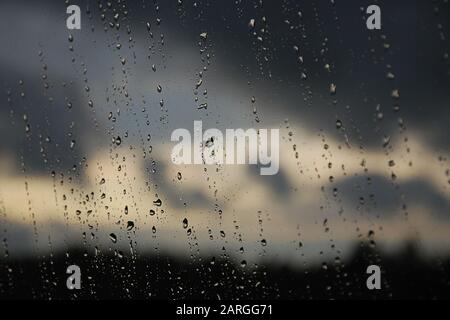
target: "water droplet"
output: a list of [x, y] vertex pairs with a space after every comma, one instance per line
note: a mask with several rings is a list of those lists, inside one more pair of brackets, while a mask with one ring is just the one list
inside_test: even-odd
[[178, 172], [177, 175], [177, 179], [180, 180], [182, 179], [182, 175], [181, 172]]
[[154, 200], [153, 203], [154, 205], [158, 206], [158, 207], [162, 205], [162, 203], [161, 199], [156, 199], [158, 200]]
[[336, 94], [336, 86], [333, 82], [332, 84], [331, 82], [329, 90], [330, 94], [332, 94], [332, 95]]
[[214, 139], [215, 138], [211, 137], [205, 142], [205, 146], [208, 148], [212, 147], [214, 144]]
[[110, 240], [114, 243], [117, 243], [117, 236], [113, 233], [112, 232], [109, 236]]
[[185, 230], [188, 226], [188, 222], [187, 218], [184, 218], [183, 221], [183, 228], [185, 228]]
[[390, 136], [386, 136], [384, 137], [382, 143], [383, 141], [383, 147], [387, 147], [389, 145], [390, 141]]
[[132, 221], [128, 221], [127, 224], [127, 230], [129, 231], [133, 229], [134, 227], [134, 222]]
[[197, 90], [202, 84], [203, 80], [201, 79], [199, 79], [198, 82], [197, 82], [195, 87], [196, 87]]
[[400, 96], [400, 94], [398, 89], [394, 89], [391, 94], [392, 97], [396, 99], [398, 99]]
[[382, 120], [384, 116], [382, 112], [378, 112], [377, 114], [377, 118], [378, 120]]

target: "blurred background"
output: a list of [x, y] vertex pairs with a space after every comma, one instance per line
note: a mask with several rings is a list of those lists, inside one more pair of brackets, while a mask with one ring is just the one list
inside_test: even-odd
[[[448, 0], [430, 1], [301, 0], [217, 1], [31, 1], [3, 0], [0, 5], [0, 77], [2, 89], [0, 104], [0, 297], [45, 299], [76, 298], [244, 298], [248, 299], [381, 298], [448, 298], [450, 294], [450, 168], [449, 161], [450, 79], [449, 40], [450, 6]], [[276, 176], [260, 176], [258, 166], [174, 165], [171, 160], [171, 132], [179, 127], [193, 131], [193, 120], [203, 120], [203, 128], [280, 128], [280, 170]], [[366, 289], [366, 267], [372, 263], [382, 267], [382, 290], [372, 292]], [[82, 291], [66, 290], [66, 266], [76, 264], [82, 268]], [[382, 30], [366, 29], [366, 8], [372, 4], [380, 5]], [[81, 30], [66, 29], [66, 9], [71, 3], [81, 7]]]

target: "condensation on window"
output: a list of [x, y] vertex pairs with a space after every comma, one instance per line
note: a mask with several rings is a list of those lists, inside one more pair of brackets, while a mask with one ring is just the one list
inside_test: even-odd
[[[3, 44], [0, 54], [1, 101], [0, 106], [0, 297], [43, 299], [113, 298], [202, 299], [437, 298], [449, 295], [450, 239], [449, 90], [449, 1], [376, 1], [381, 10], [381, 29], [367, 29], [369, 1], [205, 1], [102, 1], [29, 2], [9, 0], [0, 4], [0, 32]], [[179, 128], [190, 134], [182, 163], [175, 163], [173, 134]], [[267, 143], [272, 166], [278, 155], [278, 167], [269, 172], [260, 152], [263, 133], [279, 132], [279, 139]], [[81, 289], [67, 289], [67, 266], [78, 265], [82, 276]], [[81, 29], [67, 29], [68, 5], [80, 6]], [[380, 266], [380, 290], [367, 289], [368, 266]], [[227, 139], [227, 132], [240, 129], [249, 134], [243, 148], [227, 147], [239, 139]], [[201, 134], [210, 129], [215, 133], [205, 140], [194, 140], [199, 128]]]

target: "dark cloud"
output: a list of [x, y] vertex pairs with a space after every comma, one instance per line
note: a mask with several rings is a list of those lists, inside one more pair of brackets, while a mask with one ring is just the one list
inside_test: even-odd
[[378, 175], [370, 175], [347, 178], [333, 184], [332, 190], [337, 187], [339, 197], [348, 209], [358, 208], [362, 211], [368, 209], [381, 217], [387, 216], [401, 212], [408, 212], [408, 208], [416, 206], [423, 207], [427, 214], [435, 218], [447, 220], [450, 219], [450, 203], [446, 197], [430, 183], [422, 179], [411, 179], [404, 182], [393, 181]]

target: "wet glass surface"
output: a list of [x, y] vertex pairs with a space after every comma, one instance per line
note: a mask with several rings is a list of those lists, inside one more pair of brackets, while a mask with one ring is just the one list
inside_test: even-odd
[[[271, 299], [449, 297], [450, 237], [450, 150], [448, 141], [450, 116], [449, 1], [380, 1], [382, 30], [368, 30], [366, 25], [368, 1], [78, 1], [2, 1], [0, 5], [0, 74], [2, 91], [0, 114], [0, 297], [47, 299], [72, 298], [146, 298]], [[182, 127], [194, 133], [194, 121], [201, 121], [204, 129], [215, 128], [224, 133], [229, 129], [279, 129], [279, 170], [274, 175], [260, 175], [262, 164], [176, 164], [171, 159], [173, 131]], [[66, 267], [78, 264], [84, 277], [81, 290], [66, 289]], [[382, 290], [369, 291], [366, 286], [368, 265], [380, 265]], [[68, 30], [66, 8], [73, 3], [81, 8], [81, 29]], [[218, 144], [214, 139], [204, 142], [207, 148]]]

